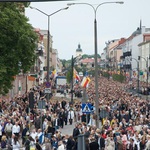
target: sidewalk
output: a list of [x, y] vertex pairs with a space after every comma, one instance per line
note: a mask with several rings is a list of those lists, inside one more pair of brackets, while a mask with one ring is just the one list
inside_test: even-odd
[[66, 94], [66, 97], [63, 95], [65, 94], [57, 93], [56, 92], [55, 97], [61, 97], [68, 98], [68, 99], [72, 97], [71, 96], [70, 94]]
[[[65, 98], [64, 94], [58, 93], [57, 93], [53, 96], [57, 99], [58, 98], [64, 98], [69, 101], [71, 101], [71, 94], [69, 93], [70, 94], [67, 93]], [[77, 101], [75, 100], [80, 101], [82, 100], [82, 98], [78, 98], [74, 96], [73, 99], [73, 100]]]

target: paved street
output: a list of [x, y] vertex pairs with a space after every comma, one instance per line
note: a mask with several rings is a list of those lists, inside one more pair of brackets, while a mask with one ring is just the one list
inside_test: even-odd
[[67, 135], [72, 135], [73, 131], [73, 129], [75, 126], [75, 121], [72, 125], [68, 125], [70, 124], [64, 126], [64, 128], [60, 128], [59, 130], [61, 131], [62, 135], [69, 134]]
[[[55, 97], [64, 97], [64, 94], [58, 93], [56, 93]], [[66, 94], [66, 98], [69, 98], [67, 99], [71, 98], [71, 95], [70, 94]]]
[[[64, 95], [65, 94], [57, 93], [56, 92], [55, 98], [62, 98], [63, 96], [66, 100], [70, 101], [71, 99], [71, 94], [66, 94], [66, 97], [64, 97]], [[76, 100], [82, 101], [82, 98], [78, 98], [74, 96], [73, 99]]]

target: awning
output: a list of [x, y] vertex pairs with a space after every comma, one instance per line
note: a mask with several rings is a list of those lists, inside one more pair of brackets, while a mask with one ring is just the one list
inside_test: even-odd
[[31, 76], [28, 76], [28, 80], [31, 81], [35, 81], [35, 77]]

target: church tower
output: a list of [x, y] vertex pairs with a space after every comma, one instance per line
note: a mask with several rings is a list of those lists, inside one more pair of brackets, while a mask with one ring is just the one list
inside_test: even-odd
[[80, 44], [78, 44], [78, 48], [76, 50], [76, 58], [78, 56], [82, 56], [83, 52], [82, 51]]

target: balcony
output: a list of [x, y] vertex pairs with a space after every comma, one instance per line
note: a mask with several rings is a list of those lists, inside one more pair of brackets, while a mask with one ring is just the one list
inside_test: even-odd
[[120, 56], [120, 60], [121, 60], [125, 59], [125, 56]]
[[127, 64], [123, 65], [123, 68], [126, 69], [131, 69], [131, 64]]
[[132, 56], [131, 51], [126, 51], [128, 52], [124, 52], [123, 55], [124, 58], [127, 57], [131, 56], [131, 54]]
[[36, 53], [38, 56], [44, 56], [43, 47], [41, 46], [37, 48]]
[[33, 74], [34, 74], [38, 72], [38, 67], [37, 66], [33, 66], [32, 68], [31, 66], [30, 73]]

